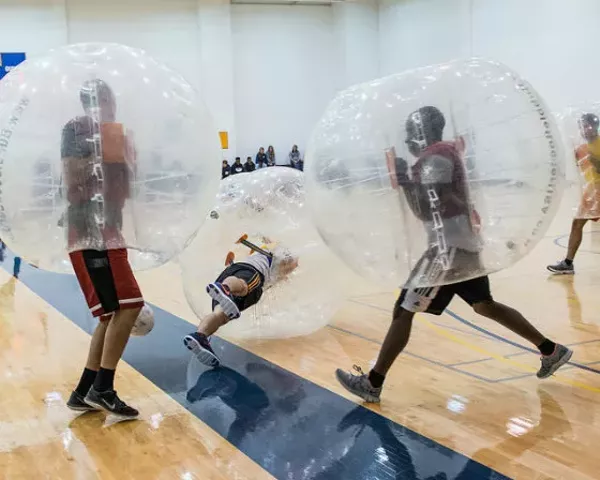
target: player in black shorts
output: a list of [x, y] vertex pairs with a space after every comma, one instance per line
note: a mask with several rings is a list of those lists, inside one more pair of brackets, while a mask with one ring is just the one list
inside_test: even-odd
[[369, 402], [379, 402], [382, 388], [387, 372], [408, 343], [414, 315], [418, 311], [440, 316], [456, 294], [471, 306], [475, 312], [497, 322], [536, 346], [542, 355], [538, 378], [547, 378], [571, 359], [571, 350], [546, 338], [517, 311], [492, 299], [488, 277], [484, 276], [447, 285], [422, 288], [414, 288], [428, 279], [428, 284], [445, 283], [454, 279], [467, 278], [478, 271], [481, 244], [469, 196], [465, 168], [455, 143], [442, 141], [446, 118], [436, 107], [422, 107], [410, 115], [406, 123], [406, 142], [410, 151], [417, 159], [409, 174], [409, 167], [405, 160], [396, 157], [390, 170], [393, 185], [403, 193], [414, 215], [422, 221], [429, 237], [429, 247], [412, 272], [394, 307], [393, 319], [374, 367], [367, 375], [356, 365], [357, 375], [338, 369], [336, 373], [337, 379], [347, 390]]
[[229, 253], [226, 260], [226, 267], [217, 278], [215, 282], [208, 285], [205, 289], [212, 300], [212, 313], [203, 318], [198, 326], [197, 331], [184, 337], [184, 344], [198, 359], [203, 364], [215, 367], [219, 365], [220, 361], [210, 344], [210, 337], [222, 326], [232, 320], [239, 318], [241, 313], [259, 302], [265, 289], [269, 288], [292, 273], [298, 267], [298, 259], [283, 247], [265, 246], [259, 248], [248, 242], [243, 238], [243, 243], [252, 248], [253, 253], [240, 262], [234, 262], [234, 253]]

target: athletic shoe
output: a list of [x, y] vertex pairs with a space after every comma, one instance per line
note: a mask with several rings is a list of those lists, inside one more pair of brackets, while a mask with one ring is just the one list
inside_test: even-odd
[[571, 265], [568, 265], [565, 260], [563, 260], [553, 265], [548, 265], [547, 268], [550, 272], [557, 274], [575, 274], [573, 262]]
[[92, 387], [85, 398], [85, 402], [90, 405], [97, 408], [121, 417], [132, 419], [136, 418], [139, 414], [137, 410], [129, 406], [119, 398], [116, 391], [112, 390], [101, 392], [96, 391], [93, 386]]
[[185, 336], [183, 340], [184, 345], [195, 355], [199, 362], [210, 367], [216, 367], [220, 365], [220, 361], [211, 346], [208, 338], [204, 335], [197, 332]]
[[373, 387], [368, 378], [368, 375], [364, 373], [360, 367], [354, 365], [353, 367], [360, 375], [355, 375], [350, 372], [346, 372], [340, 369], [335, 370], [337, 379], [344, 388], [350, 392], [362, 398], [367, 402], [372, 403], [379, 403], [380, 401], [381, 387], [377, 388]]
[[541, 366], [536, 376], [541, 379], [550, 377], [552, 375], [562, 366], [568, 362], [572, 358], [573, 351], [562, 345], [557, 344], [554, 351], [551, 355], [541, 357]]
[[219, 304], [226, 316], [231, 320], [239, 318], [241, 313], [234, 301], [228, 287], [219, 283], [211, 283], [206, 288], [208, 295]]
[[85, 402], [85, 397], [81, 395], [75, 391], [73, 391], [67, 403], [67, 407], [71, 410], [81, 412], [96, 411], [99, 410], [95, 407], [90, 405]]

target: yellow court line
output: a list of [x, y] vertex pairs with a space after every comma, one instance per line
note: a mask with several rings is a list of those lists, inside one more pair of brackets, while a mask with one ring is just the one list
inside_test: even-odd
[[[537, 369], [504, 357], [504, 356], [491, 352], [477, 345], [458, 337], [442, 327], [440, 327], [425, 319], [417, 317], [422, 322], [438, 333], [450, 340], [460, 344], [472, 350], [493, 358], [501, 362], [530, 373], [536, 373]], [[596, 393], [600, 393], [600, 387], [595, 387], [579, 381], [573, 380], [554, 374], [553, 379], [561, 383], [580, 388]]]
[[[479, 346], [461, 338], [453, 334], [448, 330], [434, 324], [419, 314], [414, 317], [422, 323], [426, 325], [444, 337], [456, 343], [458, 343], [470, 349], [486, 356], [491, 357], [501, 362], [512, 366], [528, 373], [536, 373], [537, 369], [504, 357], [504, 356], [491, 352]], [[564, 384], [577, 387], [591, 392], [600, 393], [600, 387], [596, 387], [582, 382], [566, 378], [561, 375], [554, 374], [552, 379]], [[357, 303], [373, 308], [390, 311], [367, 303], [357, 301]], [[400, 291], [399, 289], [395, 292], [399, 295]]]

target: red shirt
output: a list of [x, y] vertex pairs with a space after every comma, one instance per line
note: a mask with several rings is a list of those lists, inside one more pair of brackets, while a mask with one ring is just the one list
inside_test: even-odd
[[[425, 148], [412, 168], [412, 178], [415, 183], [420, 183], [424, 185], [428, 183], [437, 185], [444, 184], [450, 184], [453, 195], [445, 200], [444, 204], [440, 206], [440, 212], [443, 218], [449, 218], [460, 215], [470, 215], [470, 202], [466, 171], [464, 164], [455, 142], [446, 142], [442, 141]], [[435, 156], [439, 156], [448, 161], [447, 167], [437, 165], [432, 170], [430, 163]]]

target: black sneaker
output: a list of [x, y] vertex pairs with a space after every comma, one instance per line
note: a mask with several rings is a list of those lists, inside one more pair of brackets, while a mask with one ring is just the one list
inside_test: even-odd
[[549, 271], [555, 274], [560, 274], [567, 275], [575, 273], [573, 263], [569, 264], [564, 260], [563, 260], [553, 265], [548, 265], [547, 268]]
[[199, 362], [210, 367], [216, 367], [220, 365], [220, 360], [212, 348], [209, 340], [205, 335], [195, 332], [185, 336], [183, 340], [184, 345], [195, 355]]
[[139, 411], [129, 406], [119, 398], [116, 391], [112, 390], [104, 392], [98, 392], [92, 387], [85, 398], [86, 403], [92, 406], [121, 417], [134, 419], [139, 415]]
[[72, 410], [80, 412], [95, 411], [99, 409], [86, 403], [85, 398], [81, 395], [75, 391], [73, 391], [67, 403], [67, 407]]

